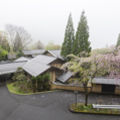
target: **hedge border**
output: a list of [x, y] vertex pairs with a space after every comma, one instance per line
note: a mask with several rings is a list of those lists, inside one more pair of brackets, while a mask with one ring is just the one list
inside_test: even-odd
[[9, 92], [16, 95], [26, 96], [27, 95], [35, 95], [42, 94], [55, 92], [59, 91], [63, 91], [61, 90], [52, 90], [39, 92], [31, 93], [25, 93], [21, 94], [23, 93], [18, 93], [10, 89], [9, 84], [6, 85]]
[[96, 112], [92, 112], [88, 111], [90, 112], [86, 111], [77, 111], [73, 109], [72, 110], [72, 105], [73, 105], [75, 104], [71, 104], [69, 108], [69, 110], [70, 112], [79, 114], [79, 113], [83, 114], [87, 114], [98, 115], [105, 115], [116, 116], [120, 116], [120, 112], [119, 114], [117, 113], [100, 113], [98, 112], [94, 113]]

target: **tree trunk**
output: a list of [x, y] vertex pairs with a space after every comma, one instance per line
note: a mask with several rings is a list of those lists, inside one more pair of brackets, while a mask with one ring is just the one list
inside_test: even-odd
[[37, 93], [37, 88], [38, 84], [37, 83], [37, 78], [36, 80], [36, 90], [35, 90]]
[[88, 92], [87, 83], [84, 84], [85, 96], [85, 106], [89, 105], [88, 104]]
[[88, 104], [88, 93], [85, 93], [85, 106], [89, 105]]

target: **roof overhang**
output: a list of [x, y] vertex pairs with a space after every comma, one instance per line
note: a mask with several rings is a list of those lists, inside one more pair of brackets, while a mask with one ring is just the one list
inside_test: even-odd
[[113, 85], [120, 85], [120, 79], [116, 79], [104, 78], [95, 78], [92, 80], [92, 84], [100, 84]]

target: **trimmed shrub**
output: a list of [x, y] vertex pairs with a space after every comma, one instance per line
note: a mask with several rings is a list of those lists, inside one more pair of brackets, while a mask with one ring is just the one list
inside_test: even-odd
[[46, 74], [40, 75], [36, 77], [32, 77], [32, 80], [33, 92], [40, 91], [49, 90], [50, 88], [50, 81], [49, 83], [50, 79], [50, 76], [47, 72]]

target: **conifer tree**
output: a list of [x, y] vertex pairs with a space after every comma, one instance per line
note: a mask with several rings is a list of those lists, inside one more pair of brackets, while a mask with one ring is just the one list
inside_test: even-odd
[[73, 25], [72, 16], [70, 13], [68, 20], [65, 32], [64, 41], [62, 45], [61, 51], [61, 55], [64, 57], [65, 57], [73, 52], [72, 51], [72, 50], [74, 38], [74, 30]]
[[116, 47], [120, 46], [120, 33], [119, 33], [117, 41]]
[[73, 53], [74, 55], [78, 55], [83, 52], [90, 53], [91, 50], [90, 43], [88, 40], [89, 36], [89, 28], [87, 24], [87, 20], [85, 14], [84, 16], [85, 12], [83, 11], [81, 15], [79, 25], [78, 23], [77, 31], [75, 37], [75, 39], [73, 45]]

